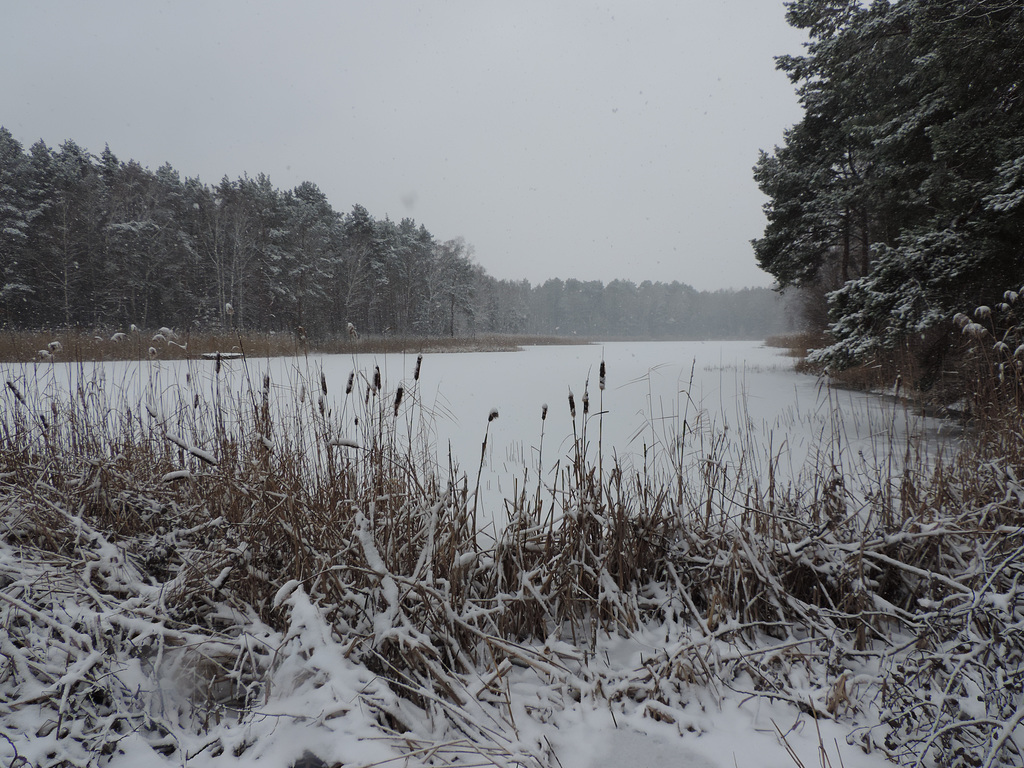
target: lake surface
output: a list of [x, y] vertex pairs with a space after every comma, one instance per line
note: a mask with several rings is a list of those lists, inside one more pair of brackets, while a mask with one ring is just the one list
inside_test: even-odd
[[[480, 471], [481, 509], [497, 521], [505, 518], [504, 501], [525, 481], [533, 488], [539, 470], [548, 485], [574, 454], [575, 438], [586, 435], [587, 455], [596, 463], [599, 453], [606, 471], [615, 459], [630, 473], [647, 471], [671, 477], [679, 465], [698, 472], [710, 455], [738, 487], [756, 481], [765, 485], [770, 464], [777, 483], [794, 482], [836, 464], [850, 480], [897, 468], [908, 448], [934, 455], [949, 442], [950, 425], [918, 415], [889, 398], [831, 389], [814, 377], [793, 372], [792, 358], [759, 342], [708, 342], [617, 342], [590, 345], [529, 347], [517, 352], [426, 354], [418, 381], [414, 381], [416, 354], [342, 355], [227, 361], [218, 377], [211, 361], [86, 363], [83, 367], [55, 364], [1, 367], [3, 374], [50, 393], [75, 390], [79, 375], [135, 397], [182, 402], [182, 390], [213, 398], [218, 387], [246, 403], [260, 395], [264, 373], [269, 373], [274, 402], [294, 405], [301, 390], [310, 401], [321, 393], [321, 372], [328, 389], [327, 404], [335, 414], [343, 437], [359, 438], [355, 420], [363, 403], [354, 401], [379, 368], [388, 398], [399, 385], [407, 392], [398, 417], [425, 443], [446, 473], [449, 453], [469, 478], [471, 490]], [[344, 394], [351, 373], [364, 384], [351, 397]], [[606, 363], [606, 388], [598, 389], [601, 360]], [[571, 390], [576, 404], [576, 419], [571, 418], [568, 399]], [[589, 394], [589, 415], [583, 416], [583, 392]], [[485, 431], [488, 435], [482, 468], [480, 460]], [[549, 406], [546, 421], [541, 419], [543, 405]], [[492, 409], [500, 415], [489, 422]]]

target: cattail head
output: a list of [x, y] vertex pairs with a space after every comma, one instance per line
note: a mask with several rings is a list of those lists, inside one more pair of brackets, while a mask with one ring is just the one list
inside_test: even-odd
[[574, 419], [576, 418], [576, 407], [574, 395], [570, 389], [568, 396], [568, 399], [571, 417]]
[[17, 387], [12, 381], [8, 380], [6, 383], [7, 388], [12, 392], [17, 401], [24, 405], [26, 404], [24, 397], [20, 391]]
[[354, 385], [354, 371], [350, 373], [347, 382], [345, 393], [347, 395], [351, 393]]
[[380, 390], [381, 386], [381, 376], [379, 366], [375, 366], [373, 382], [373, 388], [375, 393]]
[[488, 419], [488, 423], [498, 418], [499, 414], [498, 410], [493, 407], [489, 413]]
[[974, 312], [975, 317], [979, 319], [989, 319], [991, 316], [991, 307], [983, 305], [976, 308]]
[[322, 393], [326, 396], [328, 392], [328, 388], [326, 378], [324, 372], [321, 370], [320, 378], [321, 382], [321, 387]]
[[414, 381], [418, 381], [420, 376], [421, 367], [423, 359], [422, 352], [417, 357], [414, 374]]
[[157, 356], [157, 351], [155, 347], [151, 346], [148, 351], [148, 355], [150, 359], [155, 359]]
[[587, 388], [585, 388], [582, 398], [583, 412], [585, 417], [589, 412], [589, 392]]
[[599, 373], [599, 390], [604, 391], [606, 383], [606, 365], [603, 359], [600, 364]]
[[397, 417], [404, 393], [404, 389], [401, 385], [396, 389], [396, 394], [394, 404], [394, 415]]
[[545, 421], [548, 413], [548, 405], [549, 404], [546, 403], [542, 404], [542, 421]]
[[305, 383], [303, 382], [300, 387], [299, 394], [299, 402], [304, 404], [307, 392]]

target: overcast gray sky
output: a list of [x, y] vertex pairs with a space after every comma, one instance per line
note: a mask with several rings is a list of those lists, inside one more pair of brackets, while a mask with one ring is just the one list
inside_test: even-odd
[[790, 82], [774, 69], [773, 55], [799, 52], [803, 36], [785, 25], [782, 0], [616, 0], [601, 3], [534, 0], [439, 2], [271, 2], [267, 0], [179, 2], [31, 2], [0, 0], [0, 121], [26, 148], [40, 138], [53, 148], [70, 138], [97, 155], [107, 142], [121, 160], [134, 159], [154, 170], [164, 162], [207, 183], [263, 172], [282, 190], [313, 180], [341, 212], [359, 202], [377, 218], [415, 218], [442, 241], [462, 235], [475, 249], [475, 258], [492, 276], [541, 282], [549, 278], [681, 280], [702, 290], [772, 284], [756, 266], [749, 240], [761, 234], [763, 199], [750, 176], [760, 148], [771, 149], [800, 115]]

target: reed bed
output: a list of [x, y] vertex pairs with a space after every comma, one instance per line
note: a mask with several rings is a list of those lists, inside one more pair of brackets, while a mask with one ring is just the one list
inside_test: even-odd
[[133, 326], [123, 331], [68, 329], [30, 331], [8, 330], [0, 332], [0, 362], [72, 362], [110, 360], [184, 360], [216, 355], [243, 355], [256, 358], [329, 354], [383, 354], [395, 352], [425, 353], [452, 352], [513, 351], [525, 345], [576, 344], [585, 343], [577, 338], [492, 334], [482, 334], [466, 337], [442, 337], [381, 335], [360, 337], [344, 334], [310, 337], [303, 332], [262, 333], [243, 331], [228, 332], [177, 330], [168, 328], [140, 329]]
[[[874, 479], [875, 493], [857, 492], [832, 461], [798, 485], [748, 470], [699, 412], [679, 416], [676, 457], [700, 456], [696, 469], [648, 462], [626, 468], [600, 440], [606, 373], [602, 364], [597, 391], [567, 396], [576, 432], [571, 452], [552, 475], [522, 482], [507, 503], [507, 524], [490, 538], [478, 531], [474, 471], [435, 456], [418, 361], [413, 379], [391, 387], [376, 369], [355, 372], [343, 391], [332, 391], [314, 365], [288, 383], [255, 378], [241, 397], [222, 385], [219, 368], [166, 387], [153, 375], [132, 396], [82, 374], [70, 388], [25, 376], [5, 381], [0, 429], [0, 623], [1, 754], [39, 766], [100, 765], [130, 737], [177, 761], [257, 754], [268, 737], [253, 726], [300, 700], [303, 717], [329, 728], [357, 720], [380, 736], [364, 766], [401, 757], [413, 765], [555, 766], [558, 756], [526, 724], [552, 722], [560, 710], [582, 701], [687, 727], [689, 706], [733, 694], [790, 703], [808, 717], [839, 720], [851, 727], [853, 748], [880, 750], [903, 765], [1022, 766], [1020, 722], [1024, 721], [1024, 517], [1024, 434], [1018, 412], [992, 408], [976, 439], [946, 461], [904, 462]], [[601, 649], [630, 636], [656, 645], [639, 668], [615, 668]], [[515, 704], [510, 690], [530, 680], [536, 697], [529, 706]], [[541, 451], [546, 405], [537, 423]], [[489, 422], [478, 425], [485, 448]]]

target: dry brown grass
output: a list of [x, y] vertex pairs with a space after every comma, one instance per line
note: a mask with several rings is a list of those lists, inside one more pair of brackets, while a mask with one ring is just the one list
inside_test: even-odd
[[764, 344], [769, 347], [785, 349], [790, 357], [804, 358], [810, 350], [820, 348], [828, 343], [826, 334], [819, 332], [802, 332], [789, 334], [770, 336], [765, 339]]
[[[288, 333], [208, 333], [162, 332], [158, 328], [114, 334], [72, 330], [0, 331], [0, 362], [27, 362], [45, 360], [68, 362], [111, 360], [143, 360], [152, 357], [169, 360], [193, 359], [217, 353], [240, 354], [250, 357], [269, 357], [332, 354], [375, 354], [406, 352], [421, 353], [434, 352], [512, 351], [527, 345], [553, 345], [586, 343], [575, 339], [553, 337], [486, 334], [469, 337], [367, 337], [352, 339], [347, 336], [310, 340]], [[59, 351], [50, 352], [53, 343], [59, 344]]]
[[[655, 707], [680, 686], [750, 679], [757, 695], [787, 700], [819, 717], [836, 717], [838, 685], [844, 708], [866, 707], [840, 678], [867, 657], [875, 659], [877, 676], [862, 681], [865, 695], [882, 697], [890, 720], [865, 734], [866, 743], [904, 757], [964, 747], [979, 756], [992, 746], [1024, 686], [1018, 667], [1024, 643], [1015, 589], [1024, 574], [1024, 518], [1021, 511], [1024, 441], [1019, 413], [993, 407], [989, 436], [940, 464], [914, 463], [878, 476], [866, 497], [831, 463], [802, 488], [739, 474], [718, 437], [684, 424], [683, 438], [701, 441], [699, 473], [628, 469], [610, 458], [604, 473], [599, 417], [577, 396], [573, 448], [553, 479], [527, 484], [509, 503], [508, 526], [492, 541], [479, 536], [474, 513], [477, 502], [465, 472], [438, 462], [419, 438], [424, 412], [417, 381], [400, 398], [369, 370], [355, 377], [350, 392], [331, 392], [313, 369], [297, 391], [280, 397], [268, 379], [249, 382], [250, 394], [234, 399], [217, 383], [203, 388], [198, 370], [184, 389], [156, 392], [156, 384], [125, 398], [88, 379], [64, 392], [30, 388], [28, 377], [5, 382], [0, 430], [0, 487], [6, 512], [5, 542], [61, 564], [61, 576], [83, 601], [112, 600], [126, 589], [122, 576], [96, 566], [106, 542], [114, 543], [140, 577], [160, 587], [160, 604], [132, 603], [158, 615], [183, 646], [198, 647], [201, 633], [224, 633], [224, 604], [284, 632], [289, 622], [281, 591], [301, 587], [320, 608], [351, 659], [362, 662], [415, 708], [439, 699], [457, 707], [477, 670], [508, 663], [552, 670], [535, 643], [558, 636], [593, 654], [603, 633], [626, 634], [643, 625], [686, 624], [691, 638], [651, 658], [628, 694]], [[266, 673], [263, 663], [221, 644], [205, 682], [196, 682], [197, 708], [243, 707]], [[969, 691], [971, 685], [1001, 691], [985, 722], [965, 718], [950, 699], [936, 703], [930, 690]], [[821, 697], [809, 700], [788, 673], [798, 665], [820, 676]], [[11, 647], [42, 669], [30, 632], [12, 624]], [[73, 711], [91, 712], [90, 687], [82, 687], [49, 703]], [[42, 616], [49, 604], [45, 590], [20, 591], [17, 604]], [[943, 664], [955, 642], [969, 644], [959, 668]], [[155, 641], [138, 629], [121, 632], [143, 648]], [[402, 731], [398, 707], [388, 713], [388, 727]], [[895, 635], [916, 638], [909, 645], [890, 642]], [[239, 687], [217, 692], [229, 676]]]
[[797, 372], [826, 377], [832, 386], [851, 390], [883, 392], [894, 394], [928, 412], [946, 413], [950, 405], [975, 392], [975, 380], [964, 368], [972, 366], [961, 345], [951, 345], [945, 329], [932, 330], [896, 348], [886, 350], [859, 364], [840, 369], [807, 361], [807, 355], [812, 351], [828, 347], [834, 340], [825, 332], [812, 332], [772, 337], [766, 340], [766, 345], [786, 349], [796, 360], [794, 367]]

